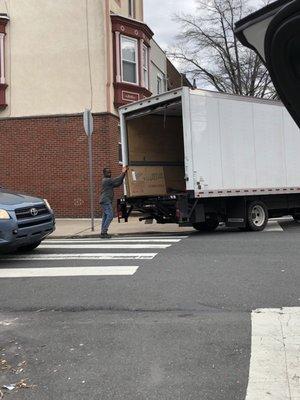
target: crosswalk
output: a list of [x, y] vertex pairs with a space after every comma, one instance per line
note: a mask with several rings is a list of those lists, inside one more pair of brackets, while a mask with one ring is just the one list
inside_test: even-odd
[[[177, 244], [189, 236], [166, 236], [162, 235], [156, 236], [148, 236], [117, 237], [109, 240], [93, 239], [53, 239], [45, 240], [36, 250], [29, 253], [19, 253], [5, 256], [1, 258], [0, 265], [0, 278], [43, 277], [84, 276], [123, 276], [135, 274], [140, 265], [128, 265], [128, 261], [146, 261], [153, 260], [159, 253]], [[118, 261], [118, 265], [111, 265], [113, 261]], [[121, 264], [126, 261], [126, 265]], [[85, 264], [89, 261], [89, 265]]]
[[300, 307], [291, 307], [290, 308], [272, 309], [258, 309], [253, 311], [251, 316], [252, 322], [251, 357], [250, 362], [249, 379], [246, 400], [300, 400]]

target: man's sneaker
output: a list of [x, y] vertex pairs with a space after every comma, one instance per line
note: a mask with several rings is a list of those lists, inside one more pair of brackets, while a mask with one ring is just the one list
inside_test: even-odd
[[100, 236], [100, 238], [105, 239], [110, 239], [111, 237], [112, 236], [106, 233], [101, 233]]

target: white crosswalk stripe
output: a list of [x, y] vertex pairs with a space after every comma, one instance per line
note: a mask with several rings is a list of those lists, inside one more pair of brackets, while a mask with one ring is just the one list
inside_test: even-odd
[[300, 373], [300, 307], [290, 307], [292, 308], [272, 309], [259, 309], [252, 312], [252, 340], [249, 379], [246, 400], [300, 400], [300, 385], [299, 381]]
[[21, 278], [28, 277], [55, 277], [78, 276], [121, 276], [132, 275], [136, 272], [139, 267], [137, 266], [124, 266], [102, 267], [90, 267], [86, 266], [84, 267], [62, 267], [40, 268], [20, 268], [4, 269], [0, 269], [0, 278]]
[[[157, 256], [158, 252], [153, 252], [153, 250], [164, 250], [179, 243], [183, 239], [187, 238], [187, 236], [162, 236], [145, 236], [115, 237], [110, 240], [102, 240], [98, 238], [76, 239], [51, 239], [45, 240], [34, 252], [8, 255], [1, 259], [7, 264], [3, 264], [1, 261], [0, 278], [14, 278], [29, 277], [33, 278], [42, 277], [87, 276], [101, 275], [106, 276], [129, 276], [134, 274], [138, 270], [139, 266], [116, 265], [104, 265], [107, 261], [151, 260]], [[80, 265], [81, 261], [91, 261], [92, 266], [84, 266]], [[62, 266], [54, 266], [50, 264], [56, 261], [62, 261]], [[30, 262], [30, 267], [22, 268], [25, 262]], [[69, 260], [73, 265], [68, 265]], [[37, 264], [38, 268], [32, 268]]]
[[51, 260], [111, 260], [115, 260], [126, 259], [124, 260], [133, 259], [142, 259], [149, 260], [154, 258], [158, 253], [78, 253], [44, 254], [33, 253], [29, 255], [11, 256], [6, 257], [5, 260], [12, 261], [22, 261]]
[[171, 246], [170, 244], [134, 244], [130, 243], [130, 244], [125, 243], [120, 244], [100, 243], [95, 244], [93, 243], [79, 244], [75, 243], [69, 244], [53, 244], [47, 243], [39, 246], [39, 249], [165, 249]]
[[276, 221], [269, 221], [263, 232], [282, 232], [284, 231], [280, 224]]

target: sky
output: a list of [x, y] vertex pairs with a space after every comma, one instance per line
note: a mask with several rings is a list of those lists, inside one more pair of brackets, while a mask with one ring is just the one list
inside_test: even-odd
[[163, 49], [165, 50], [173, 44], [177, 33], [179, 28], [178, 22], [172, 20], [175, 14], [186, 13], [193, 13], [196, 9], [196, 0], [144, 0], [144, 18], [146, 22], [154, 32], [154, 38]]
[[[144, 0], [144, 17], [145, 21], [154, 32], [155, 33], [154, 38], [159, 45], [165, 50], [172, 47], [176, 40], [176, 34], [178, 33], [180, 26], [173, 18], [175, 14], [190, 13], [195, 13], [197, 6], [197, 0]], [[251, 4], [256, 8], [260, 0], [251, 0]]]

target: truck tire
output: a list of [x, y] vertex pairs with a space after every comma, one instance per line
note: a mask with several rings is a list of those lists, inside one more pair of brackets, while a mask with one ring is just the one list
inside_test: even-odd
[[259, 201], [253, 201], [248, 205], [247, 210], [247, 224], [248, 230], [253, 231], [260, 231], [264, 230], [268, 222], [268, 211], [266, 206], [263, 202]]
[[193, 224], [194, 229], [204, 232], [213, 232], [219, 225], [219, 221], [214, 219], [209, 219], [204, 222], [196, 223]]
[[18, 250], [18, 251], [25, 252], [23, 251], [27, 252], [28, 250], [28, 252], [33, 250], [39, 246], [41, 242], [41, 241], [37, 242], [36, 242], [29, 245], [20, 247]]

